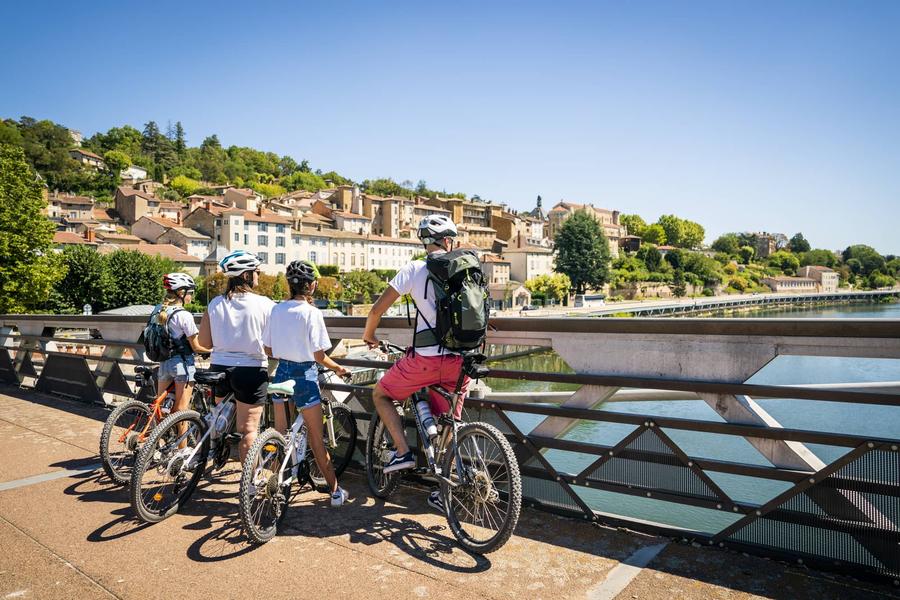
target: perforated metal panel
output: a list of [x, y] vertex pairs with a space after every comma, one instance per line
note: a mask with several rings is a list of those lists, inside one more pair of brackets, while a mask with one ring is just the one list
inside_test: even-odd
[[865, 453], [819, 483], [797, 490], [788, 498], [776, 505], [760, 511], [762, 514], [731, 534], [730, 541], [764, 546], [780, 551], [824, 557], [840, 564], [850, 563], [885, 576], [900, 577], [900, 452], [876, 449]]
[[626, 446], [588, 475], [588, 480], [666, 492], [710, 500], [722, 499], [720, 495], [675, 453], [672, 448], [663, 441], [654, 429], [646, 429]]

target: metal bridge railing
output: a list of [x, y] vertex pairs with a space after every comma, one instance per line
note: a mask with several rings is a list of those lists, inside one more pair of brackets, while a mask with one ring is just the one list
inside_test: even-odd
[[[900, 359], [900, 321], [837, 319], [509, 319], [493, 319], [488, 341], [494, 344], [547, 348], [562, 357], [574, 373], [492, 369], [491, 378], [570, 384], [576, 391], [533, 398], [500, 394], [468, 399], [469, 418], [490, 420], [508, 435], [522, 468], [526, 501], [545, 510], [821, 566], [900, 581], [900, 401], [895, 380], [845, 384], [771, 385], [747, 381], [777, 357], [788, 356], [875, 360]], [[145, 360], [138, 342], [143, 318], [0, 316], [0, 379], [99, 402], [111, 393], [129, 395], [132, 366]], [[785, 427], [757, 400], [778, 397], [815, 415], [823, 405], [849, 407], [841, 421], [823, 424], [822, 418], [803, 420], [803, 427]], [[371, 407], [369, 386], [329, 385], [333, 393], [348, 394], [359, 419], [365, 420]], [[360, 338], [364, 318], [348, 317], [325, 320], [334, 340]], [[406, 319], [385, 319], [378, 335], [401, 345], [411, 341]], [[708, 415], [672, 416], [665, 401], [681, 397], [704, 409]], [[93, 332], [81, 345], [99, 348], [93, 354], [61, 352], [60, 345], [73, 343], [66, 331]], [[855, 434], [870, 407], [878, 407], [881, 435]], [[654, 413], [633, 412], [641, 405], [609, 402], [629, 397], [656, 399]], [[346, 365], [385, 368], [389, 363], [344, 359]], [[753, 493], [735, 492], [734, 480], [742, 481]]]

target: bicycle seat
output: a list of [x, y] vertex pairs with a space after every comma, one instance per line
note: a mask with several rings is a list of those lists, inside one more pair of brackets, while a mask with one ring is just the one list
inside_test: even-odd
[[154, 371], [156, 367], [140, 366], [136, 366], [134, 369], [135, 373], [144, 376], [151, 376]]
[[214, 384], [223, 381], [226, 376], [226, 372], [218, 372], [206, 370], [197, 370], [195, 374], [195, 379], [198, 383], [205, 384]]
[[473, 364], [464, 365], [464, 369], [467, 376], [473, 379], [480, 379], [484, 378], [488, 376], [491, 369], [485, 365], [475, 363]]
[[277, 394], [281, 395], [292, 396], [294, 392], [295, 380], [288, 380], [280, 383], [269, 383], [267, 389], [267, 394]]

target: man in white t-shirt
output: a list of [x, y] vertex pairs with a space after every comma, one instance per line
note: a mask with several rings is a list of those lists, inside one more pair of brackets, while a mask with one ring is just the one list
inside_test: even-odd
[[[414, 260], [399, 271], [373, 306], [368, 315], [363, 339], [371, 347], [377, 346], [379, 342], [375, 334], [382, 315], [405, 293], [411, 296], [417, 308], [415, 344], [405, 356], [395, 363], [373, 389], [375, 407], [396, 445], [394, 456], [383, 468], [386, 473], [415, 467], [415, 458], [406, 441], [400, 416], [394, 408], [394, 403], [403, 401], [421, 388], [438, 384], [449, 390], [455, 389], [462, 365], [462, 356], [444, 349], [438, 345], [432, 332], [437, 316], [433, 290], [428, 282], [428, 273], [425, 260]], [[420, 222], [418, 233], [428, 255], [451, 251], [457, 229], [454, 223], [445, 215], [430, 215]], [[429, 398], [432, 414], [436, 417], [448, 412], [450, 407], [447, 401], [437, 393], [431, 392]], [[439, 494], [429, 496], [429, 504], [441, 510]], [[468, 378], [464, 378], [463, 394], [468, 387]], [[458, 413], [463, 408], [460, 403]]]

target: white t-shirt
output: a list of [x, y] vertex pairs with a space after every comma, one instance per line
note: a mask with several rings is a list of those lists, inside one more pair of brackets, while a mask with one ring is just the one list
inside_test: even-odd
[[213, 346], [210, 362], [215, 365], [230, 366], [244, 366], [267, 367], [267, 358], [263, 350], [262, 335], [275, 303], [267, 297], [252, 293], [235, 293], [230, 300], [224, 295], [214, 298], [208, 306], [207, 311], [210, 324]]
[[329, 338], [321, 311], [304, 301], [286, 300], [273, 308], [267, 325], [263, 333], [263, 344], [272, 349], [272, 357], [297, 362], [310, 362], [315, 360], [314, 353], [321, 350], [328, 350], [332, 345]]
[[199, 332], [193, 316], [189, 311], [182, 309], [178, 309], [175, 307], [167, 307], [168, 316], [167, 325], [172, 340], [178, 340], [183, 337], [191, 337]]
[[[425, 260], [415, 260], [401, 268], [389, 284], [392, 288], [400, 294], [410, 294], [420, 314], [416, 320], [416, 332], [427, 331], [429, 326], [434, 327], [436, 323], [436, 306], [434, 295], [433, 285], [427, 282], [428, 273]], [[444, 351], [437, 345], [432, 346], [416, 347], [416, 352], [424, 356], [438, 356], [445, 353], [452, 354], [448, 351]], [[442, 254], [444, 251], [438, 251], [432, 254]]]

